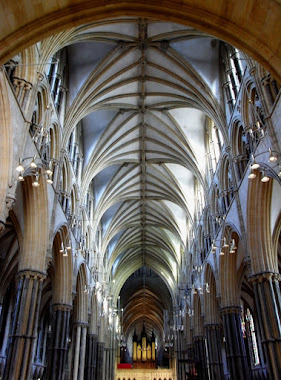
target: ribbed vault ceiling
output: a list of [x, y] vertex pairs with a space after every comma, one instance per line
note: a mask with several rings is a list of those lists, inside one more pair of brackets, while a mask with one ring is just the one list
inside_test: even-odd
[[146, 296], [148, 315], [152, 326], [157, 326], [163, 319], [163, 310], [171, 305], [179, 280], [180, 266], [185, 252], [190, 227], [194, 221], [195, 183], [202, 189], [202, 193], [207, 197], [206, 166], [206, 125], [214, 122], [225, 139], [225, 116], [221, 106], [221, 85], [219, 77], [219, 43], [211, 37], [193, 29], [178, 25], [142, 19], [127, 18], [120, 20], [110, 20], [72, 29], [53, 37], [44, 43], [49, 45], [48, 54], [67, 46], [69, 82], [64, 141], [65, 147], [74, 128], [78, 126], [82, 132], [81, 136], [84, 148], [84, 161], [82, 185], [82, 194], [86, 193], [89, 186], [93, 182], [95, 197], [94, 230], [102, 229], [101, 258], [107, 263], [108, 275], [115, 279], [115, 298], [122, 288], [131, 290], [125, 298], [123, 289], [121, 293], [126, 317], [124, 322], [127, 329], [142, 322], [145, 312], [143, 306], [143, 280], [136, 284], [130, 278], [133, 273], [144, 266], [153, 270], [153, 281], [147, 280]]

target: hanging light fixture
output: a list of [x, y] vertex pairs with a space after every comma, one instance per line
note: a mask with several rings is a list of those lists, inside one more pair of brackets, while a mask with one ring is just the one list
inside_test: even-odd
[[[49, 184], [53, 184], [52, 176], [53, 172], [51, 168], [51, 160], [48, 167], [45, 171], [45, 173], [43, 169], [39, 174], [38, 166], [38, 164], [40, 168], [43, 166], [41, 162], [37, 164], [36, 161], [36, 154], [33, 154], [35, 155], [31, 157], [27, 157], [23, 159], [19, 158], [19, 164], [16, 168], [16, 170], [20, 173], [18, 177], [18, 181], [22, 183], [25, 179], [23, 178], [27, 175], [35, 174], [35, 178], [33, 182], [32, 181], [32, 186], [36, 187], [40, 187], [39, 180], [39, 176], [46, 175], [47, 175], [47, 180], [45, 181]], [[25, 167], [24, 168], [23, 162], [32, 159], [30, 163]]]

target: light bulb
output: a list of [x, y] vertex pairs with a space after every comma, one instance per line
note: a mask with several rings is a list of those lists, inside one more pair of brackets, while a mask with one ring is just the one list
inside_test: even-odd
[[250, 174], [248, 176], [249, 179], [253, 179], [256, 178], [256, 175], [252, 170], [251, 168]]
[[235, 244], [235, 240], [233, 238], [232, 241], [230, 249], [230, 253], [235, 253], [235, 251], [237, 248]]
[[20, 172], [24, 172], [24, 168], [22, 164], [21, 160], [19, 160], [19, 164], [16, 168], [17, 171]]
[[255, 158], [253, 154], [252, 153], [251, 157], [253, 164], [252, 162], [251, 169], [257, 170], [255, 169], [258, 169], [260, 167], [260, 163], [259, 165], [255, 160]]
[[252, 165], [251, 164], [251, 169], [255, 170], [259, 168], [260, 166], [260, 164], [255, 161], [254, 161]]
[[277, 161], [277, 158], [273, 153], [271, 148], [269, 148], [269, 157], [268, 161], [270, 162], [274, 162]]
[[47, 183], [52, 184], [53, 184], [53, 180], [52, 180], [51, 176], [48, 176], [47, 181]]
[[38, 181], [39, 180], [35, 180], [32, 184], [32, 186], [37, 187], [41, 186], [40, 185]]
[[37, 168], [37, 165], [35, 161], [36, 157], [36, 156], [35, 154], [30, 164], [30, 167], [34, 169], [35, 168]]
[[224, 238], [224, 242], [223, 247], [225, 248], [229, 247], [229, 244], [227, 242], [225, 236]]
[[45, 171], [47, 175], [51, 176], [53, 173], [51, 169], [50, 168], [50, 167]]
[[269, 181], [271, 179], [265, 174], [264, 173], [261, 179], [262, 182], [265, 183]]
[[22, 174], [21, 173], [18, 177], [18, 180], [22, 182], [24, 181], [24, 178]]
[[222, 251], [220, 251], [219, 256], [223, 256], [224, 254], [224, 252]]

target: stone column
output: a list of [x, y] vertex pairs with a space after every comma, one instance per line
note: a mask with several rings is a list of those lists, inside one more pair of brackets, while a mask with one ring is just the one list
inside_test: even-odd
[[187, 355], [187, 359], [194, 360], [194, 345], [192, 344], [187, 344], [186, 347]]
[[83, 155], [81, 153], [77, 153], [77, 181], [79, 185], [80, 187], [81, 185], [82, 168], [83, 162]]
[[73, 370], [72, 379], [75, 380], [79, 379], [83, 379], [84, 375], [85, 361], [86, 339], [87, 328], [88, 324], [84, 322], [77, 322], [75, 326], [76, 328], [75, 346], [74, 359]]
[[207, 359], [206, 354], [206, 349], [205, 340], [204, 336], [200, 335], [201, 336], [195, 336], [193, 337], [194, 351], [194, 358], [200, 362], [198, 367], [199, 377], [199, 378], [203, 380], [208, 379]]
[[97, 335], [95, 334], [88, 334], [87, 339], [87, 344], [86, 353], [87, 351], [85, 366], [85, 380], [94, 380], [96, 379], [96, 375], [97, 347]]
[[224, 379], [223, 365], [222, 360], [221, 344], [222, 340], [221, 333], [221, 326], [218, 324], [210, 324], [204, 326], [206, 334], [208, 352], [209, 364], [209, 372], [211, 380], [217, 380]]
[[52, 315], [51, 336], [48, 359], [47, 368], [47, 379], [64, 380], [66, 368], [67, 360], [68, 341], [69, 335], [69, 325], [70, 313], [73, 306], [66, 304], [53, 304], [52, 307]]
[[111, 348], [110, 351], [111, 360], [110, 371], [110, 379], [114, 380], [115, 378], [115, 360], [116, 350], [113, 348]]
[[94, 380], [103, 380], [103, 372], [104, 354], [104, 343], [102, 342], [98, 342], [97, 345], [97, 362], [96, 379]]
[[281, 313], [281, 295], [279, 283], [281, 279], [281, 275], [278, 273], [264, 273], [251, 276], [249, 279], [253, 284], [255, 296], [255, 300], [261, 333], [261, 340], [267, 360], [269, 373], [270, 373], [270, 378], [274, 379], [278, 379], [281, 373], [281, 323], [280, 319]]
[[76, 326], [75, 346], [74, 358], [73, 371], [73, 380], [77, 380], [78, 376], [79, 359], [80, 349], [81, 330], [81, 326], [82, 325], [78, 324]]
[[109, 380], [110, 380], [110, 353], [108, 348], [105, 348], [104, 353], [104, 357], [105, 369], [104, 367], [105, 371], [103, 372], [105, 372], [104, 379]]
[[18, 273], [17, 278], [17, 294], [13, 318], [12, 330], [9, 340], [9, 348], [4, 376], [4, 380], [16, 380], [29, 379], [33, 356], [34, 344], [36, 340], [39, 309], [41, 298], [42, 286], [43, 282], [46, 277], [45, 273], [32, 270], [23, 270]]
[[226, 341], [226, 352], [228, 367], [230, 374], [232, 379], [247, 380], [250, 378], [249, 369], [247, 361], [246, 353], [243, 336], [241, 322], [241, 308], [237, 306], [230, 307], [226, 307], [221, 309], [221, 313], [223, 321], [224, 334]]

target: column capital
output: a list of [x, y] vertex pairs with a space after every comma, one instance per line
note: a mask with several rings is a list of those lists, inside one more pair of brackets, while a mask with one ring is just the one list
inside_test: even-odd
[[205, 338], [206, 337], [202, 334], [194, 336], [193, 336], [192, 340], [193, 338], [193, 342], [194, 341], [204, 340]]
[[42, 81], [44, 79], [44, 75], [42, 73], [38, 72], [37, 73], [37, 77], [38, 81]]
[[71, 304], [57, 303], [56, 304], [52, 304], [52, 310], [55, 311], [65, 311], [70, 312], [72, 309], [73, 308]]
[[281, 280], [281, 275], [280, 273], [272, 272], [261, 272], [263, 273], [258, 273], [251, 276], [249, 276], [248, 280], [254, 284], [260, 283], [268, 281], [276, 281], [280, 282]]
[[82, 327], [86, 327], [87, 328], [89, 324], [87, 322], [83, 321], [76, 321], [74, 324], [75, 327], [79, 327], [78, 326]]
[[209, 324], [205, 324], [204, 327], [206, 329], [210, 329], [214, 330], [219, 329], [222, 327], [220, 323], [211, 323]]
[[47, 274], [45, 272], [39, 271], [32, 269], [23, 269], [25, 270], [20, 270], [17, 274], [18, 279], [22, 279], [24, 277], [32, 278], [33, 279], [38, 280], [41, 282], [42, 282], [47, 278]]
[[253, 76], [256, 74], [256, 67], [255, 66], [253, 67], [249, 70], [250, 75]]
[[98, 339], [98, 335], [93, 333], [88, 333], [88, 337], [91, 338], [98, 340], [96, 339]]
[[16, 200], [16, 196], [13, 194], [7, 194], [5, 201], [5, 205], [2, 213], [0, 216], [0, 232], [5, 229], [5, 224], [7, 219], [9, 215], [9, 213]]
[[243, 309], [239, 306], [235, 305], [231, 306], [228, 306], [220, 308], [220, 312], [222, 315], [231, 314], [241, 314], [242, 310]]

